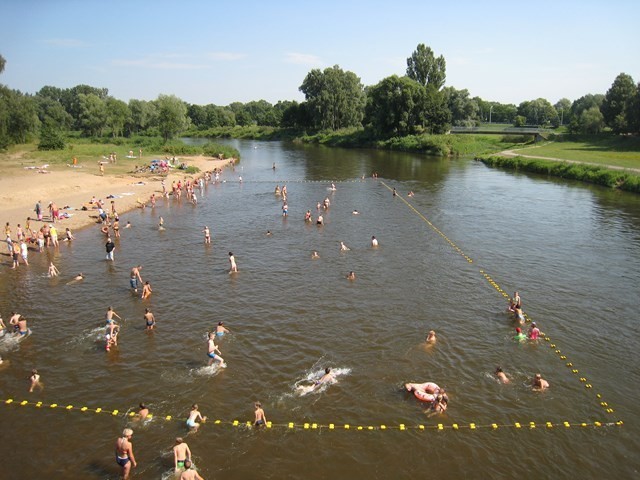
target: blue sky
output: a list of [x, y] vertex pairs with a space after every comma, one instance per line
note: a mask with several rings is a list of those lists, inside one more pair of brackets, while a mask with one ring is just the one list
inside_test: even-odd
[[0, 53], [7, 61], [0, 83], [31, 94], [46, 85], [67, 88], [80, 84], [107, 88], [114, 98], [152, 100], [160, 94], [174, 94], [188, 103], [224, 105], [263, 99], [275, 104], [278, 100], [305, 100], [298, 89], [310, 69], [337, 66], [355, 73], [365, 85], [372, 85], [393, 74], [404, 75], [407, 59], [421, 42], [445, 57], [447, 65], [446, 85], [469, 90], [471, 96], [511, 104], [542, 97], [553, 103], [565, 96], [572, 101], [588, 93], [605, 93], [619, 73], [624, 72], [640, 82], [640, 2], [633, 0], [589, 1], [419, 1], [335, 0], [301, 1], [237, 1], [4, 0], [0, 8]]

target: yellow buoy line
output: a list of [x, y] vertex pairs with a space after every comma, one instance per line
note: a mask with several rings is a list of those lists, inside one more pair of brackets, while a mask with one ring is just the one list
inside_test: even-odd
[[[403, 423], [386, 425], [361, 425], [345, 423], [331, 423], [325, 424], [308, 422], [298, 423], [293, 422], [275, 423], [270, 421], [265, 424], [265, 429], [298, 430], [342, 430], [365, 431], [402, 431], [413, 430], [420, 431], [431, 430], [435, 431], [452, 430], [472, 430], [489, 429], [493, 430], [509, 428], [513, 429], [524, 430], [579, 427], [584, 428], [591, 427], [595, 428], [604, 427], [623, 426], [623, 421], [609, 422], [602, 421], [580, 422], [572, 422], [568, 421], [558, 422], [535, 422], [493, 423], [481, 424], [477, 423], [461, 424], [457, 423], [449, 424], [429, 424], [408, 425]], [[99, 414], [115, 417], [126, 418], [132, 418], [136, 416], [135, 412], [124, 412], [100, 408], [80, 407], [71, 405], [49, 404], [24, 400], [7, 399], [1, 402], [7, 406], [29, 406], [39, 409]], [[236, 420], [226, 421], [217, 419], [204, 422], [209, 425], [238, 428], [254, 428], [253, 422]], [[184, 423], [184, 419], [175, 417], [171, 415], [156, 415], [150, 414], [145, 418], [149, 420], [158, 419], [165, 422], [175, 422]]]
[[[565, 364], [586, 388], [592, 390], [593, 386], [587, 379], [584, 374], [580, 375], [580, 371], [574, 367], [573, 363], [568, 361], [565, 353], [560, 350], [547, 334], [541, 332], [540, 334], [544, 341], [548, 343], [550, 347]], [[399, 195], [397, 197], [426, 223], [448, 243], [453, 247], [455, 251], [465, 258], [470, 264], [474, 261], [469, 257], [450, 239], [420, 212], [404, 198]], [[484, 270], [480, 269], [480, 273], [494, 289], [506, 299], [510, 298], [509, 294], [501, 288], [499, 284], [489, 275]], [[601, 393], [595, 393], [596, 399], [599, 405], [609, 414], [614, 413], [614, 409], [603, 399]], [[526, 322], [532, 322], [531, 317], [523, 312]], [[379, 183], [389, 190], [394, 190], [382, 181]]]

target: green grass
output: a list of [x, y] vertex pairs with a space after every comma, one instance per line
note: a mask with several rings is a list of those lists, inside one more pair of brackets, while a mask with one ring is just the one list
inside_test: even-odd
[[640, 169], [640, 137], [606, 135], [598, 136], [566, 136], [558, 137], [555, 141], [541, 145], [517, 151], [520, 155], [529, 155], [591, 163], [606, 166]]
[[606, 166], [589, 165], [578, 163], [572, 163], [559, 161], [527, 158], [518, 156], [514, 157], [486, 156], [475, 158], [487, 166], [534, 173], [585, 182], [640, 194], [640, 175], [628, 171], [611, 169]]

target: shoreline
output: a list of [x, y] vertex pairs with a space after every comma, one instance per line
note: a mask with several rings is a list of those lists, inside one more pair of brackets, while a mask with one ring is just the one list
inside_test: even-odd
[[[201, 155], [180, 157], [180, 161], [199, 168], [199, 172], [195, 174], [172, 168], [167, 175], [145, 173], [141, 174], [109, 175], [101, 176], [95, 173], [95, 169], [89, 170], [57, 168], [46, 173], [40, 173], [36, 170], [26, 170], [0, 179], [0, 220], [3, 226], [9, 221], [11, 232], [11, 239], [16, 240], [16, 230], [18, 223], [25, 229], [27, 217], [31, 217], [31, 229], [36, 231], [46, 223], [53, 223], [48, 214], [47, 205], [52, 201], [58, 205], [61, 214], [68, 213], [71, 217], [58, 220], [55, 224], [59, 231], [60, 238], [64, 238], [64, 232], [67, 227], [72, 231], [97, 225], [97, 209], [81, 210], [82, 206], [89, 203], [92, 197], [103, 200], [105, 211], [110, 212], [110, 201], [114, 200], [119, 217], [139, 206], [138, 200], [147, 201], [153, 193], [160, 193], [157, 197], [161, 199], [161, 181], [165, 181], [167, 189], [171, 189], [171, 182], [188, 178], [198, 178], [206, 172], [233, 164], [235, 159], [222, 160]], [[37, 200], [41, 202], [43, 220], [38, 222], [34, 209]]]

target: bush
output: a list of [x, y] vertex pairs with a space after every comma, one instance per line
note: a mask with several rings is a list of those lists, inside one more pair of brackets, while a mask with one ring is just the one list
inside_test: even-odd
[[58, 129], [46, 126], [43, 126], [41, 130], [40, 139], [37, 149], [41, 151], [62, 150], [65, 148], [65, 138], [63, 132]]

